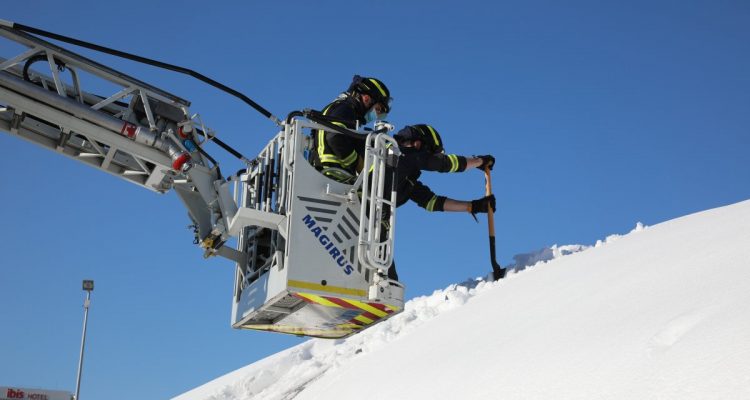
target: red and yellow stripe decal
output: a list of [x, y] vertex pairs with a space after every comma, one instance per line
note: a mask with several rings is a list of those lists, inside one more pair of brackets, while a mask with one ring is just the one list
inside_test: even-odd
[[309, 303], [330, 307], [337, 307], [361, 311], [361, 313], [346, 323], [339, 326], [351, 329], [360, 329], [394, 313], [399, 310], [397, 307], [376, 303], [370, 303], [349, 299], [319, 295], [307, 293], [294, 293], [295, 296]]

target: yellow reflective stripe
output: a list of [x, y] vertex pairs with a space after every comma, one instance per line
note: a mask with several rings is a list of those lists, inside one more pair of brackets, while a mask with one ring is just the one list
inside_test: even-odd
[[319, 156], [320, 162], [325, 163], [333, 163], [341, 165], [344, 167], [347, 167], [354, 163], [357, 159], [357, 154], [355, 150], [346, 159], [342, 160], [335, 155], [327, 154], [323, 154], [319, 152]]
[[[355, 161], [348, 161], [351, 155], [344, 160], [342, 160], [338, 157], [334, 155], [329, 154], [325, 154], [325, 130], [318, 130], [318, 146], [317, 150], [320, 163], [333, 163], [345, 166], [348, 166], [348, 164], [351, 164]], [[334, 124], [346, 128], [345, 124], [338, 122], [331, 122]], [[330, 105], [325, 108], [322, 114], [325, 115], [329, 109], [331, 105]], [[356, 161], [356, 152], [354, 155]]]
[[340, 160], [336, 157], [332, 155], [323, 155], [319, 157], [321, 163], [333, 163], [341, 165], [342, 164]]
[[367, 295], [367, 291], [363, 290], [332, 286], [328, 285], [325, 286], [320, 284], [309, 282], [300, 281], [294, 280], [289, 280], [287, 285], [293, 287], [326, 292], [364, 297]]
[[437, 137], [436, 131], [429, 125], [427, 125], [427, 127], [431, 133], [436, 146], [438, 146], [440, 145], [439, 141]]
[[387, 313], [381, 310], [371, 306], [366, 303], [354, 300], [344, 299], [340, 299], [356, 307], [369, 312], [372, 314], [382, 318], [383, 317], [388, 315]]
[[385, 304], [383, 305], [390, 310], [395, 312], [400, 310], [400, 308], [398, 307], [393, 306]]
[[352, 153], [347, 157], [341, 161], [341, 164], [345, 166], [348, 166], [355, 162], [357, 160], [357, 156], [358, 156], [356, 151], [352, 151]]
[[426, 207], [427, 211], [433, 211], [433, 210], [437, 197], [435, 194], [430, 201], [428, 203]]
[[333, 307], [343, 308], [343, 307], [320, 296], [312, 294], [304, 293], [298, 293], [296, 294], [307, 299], [313, 302], [324, 306]]
[[[325, 131], [321, 130], [318, 130], [318, 153], [321, 157], [323, 154], [325, 149], [324, 138]], [[322, 111], [322, 115], [326, 115], [326, 114], [332, 105], [334, 103], [331, 103]]]
[[371, 78], [368, 80], [373, 83], [377, 88], [380, 92], [385, 99], [387, 97], [386, 93], [382, 87], [381, 87], [377, 81]]
[[349, 181], [355, 177], [347, 171], [345, 171], [339, 168], [333, 167], [324, 167], [322, 171], [321, 171], [325, 176], [343, 183]]
[[450, 154], [452, 155], [448, 155], [448, 157], [451, 163], [451, 168], [449, 172], [455, 172], [457, 171], [459, 167], [459, 163], [458, 158], [456, 155]]
[[360, 315], [352, 319], [362, 322], [366, 324], [370, 324], [375, 321], [372, 320], [372, 319]]
[[325, 146], [324, 139], [325, 138], [323, 130], [319, 130], [318, 133], [318, 155], [322, 158], [325, 150]]

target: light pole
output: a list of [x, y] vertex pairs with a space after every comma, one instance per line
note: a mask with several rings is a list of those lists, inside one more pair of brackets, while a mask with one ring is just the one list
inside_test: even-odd
[[83, 330], [80, 351], [76, 385], [75, 396], [75, 400], [79, 400], [79, 395], [84, 353], [87, 325], [88, 310], [89, 310], [91, 292], [94, 290], [94, 280], [83, 280], [83, 290], [87, 292], [86, 298], [84, 302], [84, 311]]

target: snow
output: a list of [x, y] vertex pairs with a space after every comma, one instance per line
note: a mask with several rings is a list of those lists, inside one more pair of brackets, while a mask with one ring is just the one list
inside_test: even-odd
[[454, 285], [408, 302], [403, 313], [344, 341], [311, 340], [226, 375], [175, 398], [179, 400], [224, 399], [468, 399], [750, 399], [750, 200], [733, 205], [706, 211], [645, 228], [640, 222], [629, 235], [613, 235], [593, 246], [558, 246], [515, 257], [514, 273], [498, 283], [476, 280]]

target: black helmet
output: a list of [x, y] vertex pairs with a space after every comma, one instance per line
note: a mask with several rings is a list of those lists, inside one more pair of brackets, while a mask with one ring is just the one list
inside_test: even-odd
[[398, 142], [420, 140], [422, 144], [421, 148], [426, 151], [433, 153], [440, 153], [444, 152], [443, 142], [439, 134], [432, 126], [424, 124], [419, 124], [417, 125], [407, 126], [398, 132], [394, 137]]
[[375, 78], [368, 78], [355, 75], [349, 88], [347, 91], [362, 94], [366, 94], [372, 97], [375, 103], [381, 103], [385, 108], [385, 113], [390, 112], [391, 99], [389, 90], [383, 82]]

